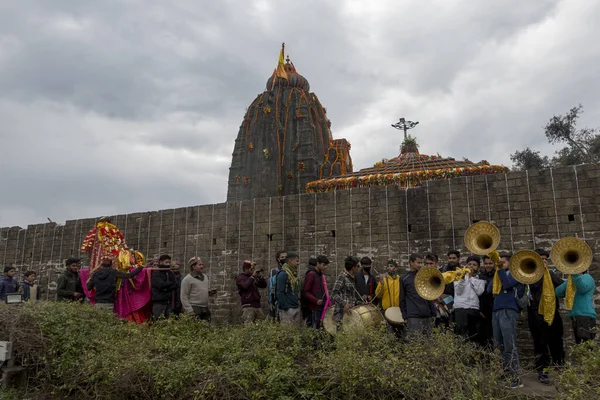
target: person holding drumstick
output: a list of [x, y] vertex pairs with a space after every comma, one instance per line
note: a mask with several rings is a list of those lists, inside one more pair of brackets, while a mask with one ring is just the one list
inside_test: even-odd
[[[386, 273], [378, 276], [378, 284], [375, 293], [376, 297], [380, 299], [382, 308], [385, 313], [390, 308], [400, 308], [400, 277], [398, 273], [398, 265], [396, 260], [391, 259], [387, 262]], [[387, 320], [387, 327], [389, 332], [396, 334], [396, 336], [400, 336], [402, 325], [393, 325]]]
[[334, 320], [336, 321], [338, 332], [340, 329], [344, 313], [349, 313], [351, 308], [362, 302], [355, 285], [355, 275], [358, 271], [359, 265], [359, 260], [355, 257], [349, 256], [345, 259], [344, 264], [345, 268], [337, 277], [332, 290], [332, 301], [334, 305]]

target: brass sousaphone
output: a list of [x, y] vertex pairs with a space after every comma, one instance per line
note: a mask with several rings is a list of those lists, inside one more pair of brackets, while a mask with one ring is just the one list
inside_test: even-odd
[[497, 227], [492, 223], [485, 221], [480, 221], [470, 226], [465, 233], [464, 239], [465, 245], [470, 252], [477, 255], [487, 255], [496, 250], [500, 242], [500, 233]]
[[568, 275], [575, 274], [580, 274], [588, 269], [592, 262], [593, 254], [591, 249], [587, 243], [579, 238], [572, 237], [568, 237], [559, 240], [552, 248], [551, 253], [551, 259], [557, 269], [563, 273]]
[[523, 284], [532, 284], [537, 282], [543, 277], [545, 270], [544, 262], [540, 255], [531, 250], [519, 250], [511, 258], [509, 266], [509, 270], [514, 279]]

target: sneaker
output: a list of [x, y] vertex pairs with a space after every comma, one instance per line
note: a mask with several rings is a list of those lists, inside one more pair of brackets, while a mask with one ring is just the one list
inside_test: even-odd
[[513, 379], [509, 387], [511, 389], [521, 388], [525, 386], [523, 384], [521, 380], [522, 379], [517, 378], [515, 379]]
[[549, 385], [550, 383], [550, 381], [548, 377], [548, 374], [543, 372], [539, 372], [541, 373], [538, 373], [538, 378], [539, 382], [545, 385]]

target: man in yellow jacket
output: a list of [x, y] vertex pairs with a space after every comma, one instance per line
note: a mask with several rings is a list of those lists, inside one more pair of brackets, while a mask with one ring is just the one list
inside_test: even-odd
[[[384, 312], [390, 307], [400, 307], [400, 276], [398, 272], [398, 266], [397, 261], [392, 259], [387, 262], [386, 273], [379, 276], [378, 279], [378, 283], [375, 294], [379, 300]], [[393, 326], [388, 323], [388, 330], [396, 335], [400, 335], [400, 330], [397, 326]]]

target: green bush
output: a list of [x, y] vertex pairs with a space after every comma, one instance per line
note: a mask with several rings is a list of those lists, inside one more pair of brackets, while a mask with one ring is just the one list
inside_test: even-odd
[[0, 340], [6, 340], [12, 330], [16, 360], [28, 369], [30, 380], [28, 398], [43, 393], [56, 398], [135, 399], [380, 399], [472, 399], [517, 398], [517, 394], [504, 388], [505, 381], [500, 380], [501, 364], [497, 354], [484, 351], [447, 333], [437, 333], [430, 337], [417, 338], [408, 344], [401, 343], [383, 329], [363, 333], [349, 332], [332, 338], [321, 332], [265, 322], [250, 326], [214, 327], [185, 318], [161, 321], [151, 326], [126, 323], [118, 320], [110, 314], [85, 305], [43, 302], [16, 306], [0, 305]]
[[592, 341], [575, 346], [571, 350], [569, 360], [558, 376], [556, 384], [560, 399], [586, 399], [588, 400], [600, 398], [600, 346], [596, 343]]

